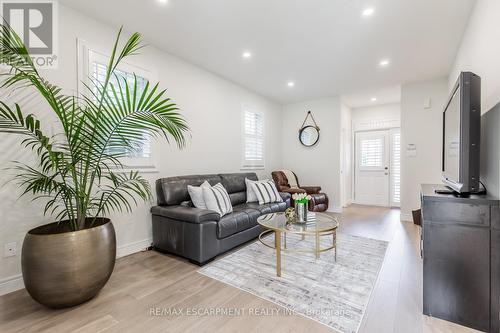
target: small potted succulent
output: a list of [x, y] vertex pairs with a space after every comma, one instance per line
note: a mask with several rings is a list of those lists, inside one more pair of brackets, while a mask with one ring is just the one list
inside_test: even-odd
[[305, 193], [296, 193], [292, 195], [292, 199], [294, 200], [295, 206], [295, 214], [297, 222], [303, 223], [307, 221], [307, 213], [308, 201], [311, 200], [311, 196]]

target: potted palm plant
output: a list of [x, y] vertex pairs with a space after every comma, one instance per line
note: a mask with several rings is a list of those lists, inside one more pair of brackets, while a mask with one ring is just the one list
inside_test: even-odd
[[123, 60], [135, 54], [141, 47], [139, 33], [134, 33], [125, 42], [121, 43], [121, 28], [112, 49], [104, 81], [92, 81], [86, 85], [86, 93], [81, 96], [64, 95], [61, 89], [45, 80], [34, 65], [23, 42], [9, 26], [0, 24], [0, 63], [9, 67], [1, 82], [1, 89], [34, 89], [48, 103], [60, 128], [60, 133], [50, 136], [45, 135], [42, 122], [33, 114], [26, 114], [19, 104], [10, 105], [0, 100], [0, 133], [18, 136], [20, 145], [33, 152], [37, 162], [32, 165], [17, 163], [12, 167], [24, 194], [34, 195], [34, 199], [46, 199], [44, 213], [53, 217], [55, 222], [32, 229], [26, 235], [22, 250], [22, 269], [24, 282], [27, 290], [36, 301], [47, 306], [57, 308], [76, 305], [93, 298], [107, 282], [114, 268], [116, 249], [115, 231], [108, 216], [115, 211], [130, 211], [138, 199], [147, 200], [151, 197], [150, 184], [137, 172], [124, 172], [120, 159], [137, 151], [149, 136], [161, 136], [174, 141], [180, 147], [184, 146], [188, 127], [175, 105], [156, 84], [146, 83], [145, 87], [138, 88], [137, 78], [131, 82], [117, 74], [117, 68]]

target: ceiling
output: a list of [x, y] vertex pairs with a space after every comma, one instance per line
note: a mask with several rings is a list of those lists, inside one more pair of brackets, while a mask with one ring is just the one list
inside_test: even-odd
[[[330, 96], [355, 93], [448, 75], [475, 0], [236, 0], [162, 0], [90, 0], [60, 0], [60, 2], [114, 26], [123, 26], [130, 31], [139, 31], [149, 43], [175, 55], [280, 103], [289, 103]], [[366, 18], [361, 14], [367, 8], [375, 8], [374, 14]], [[378, 65], [383, 58], [391, 61], [385, 68]], [[253, 55], [247, 59], [241, 56], [246, 51]], [[292, 88], [286, 84], [290, 81], [296, 83]]]
[[378, 88], [373, 88], [361, 91], [354, 93], [346, 94], [342, 95], [342, 102], [346, 105], [351, 108], [357, 108], [398, 103], [400, 103], [401, 99], [401, 87], [399, 85], [395, 86]]

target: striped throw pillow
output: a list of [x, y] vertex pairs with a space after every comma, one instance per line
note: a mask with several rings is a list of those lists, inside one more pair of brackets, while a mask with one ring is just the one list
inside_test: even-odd
[[220, 214], [221, 217], [232, 212], [233, 210], [229, 195], [228, 193], [220, 182], [212, 187], [202, 187], [204, 201], [207, 209], [212, 210]]
[[276, 202], [282, 202], [283, 200], [280, 195], [273, 181], [271, 180], [267, 180], [269, 181], [253, 182], [252, 186], [259, 202], [259, 204], [271, 203]]

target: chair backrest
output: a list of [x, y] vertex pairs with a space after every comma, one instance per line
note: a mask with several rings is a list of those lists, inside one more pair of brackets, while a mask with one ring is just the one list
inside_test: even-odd
[[280, 192], [285, 188], [290, 188], [288, 180], [285, 174], [281, 171], [273, 171], [272, 173], [272, 177], [279, 192], [280, 190]]
[[156, 183], [157, 201], [158, 205], [163, 206], [179, 205], [183, 203], [190, 202], [190, 197], [186, 187], [189, 185], [196, 186], [200, 186], [204, 181], [208, 181], [212, 186], [220, 182], [225, 187], [229, 194], [233, 205], [240, 204], [246, 202], [246, 189], [245, 178], [252, 180], [258, 180], [256, 173], [232, 173], [230, 174], [220, 174], [194, 175], [171, 177], [158, 179]]

